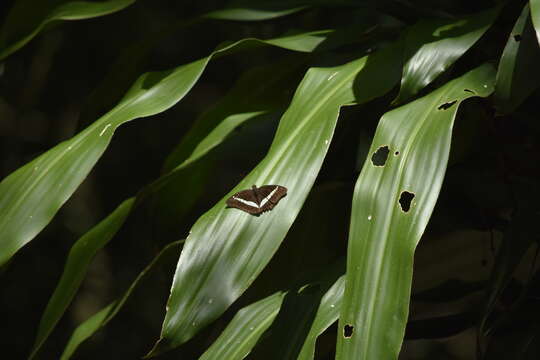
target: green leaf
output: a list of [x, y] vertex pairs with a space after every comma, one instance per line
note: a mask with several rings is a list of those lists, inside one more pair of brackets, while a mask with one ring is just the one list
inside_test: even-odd
[[226, 8], [210, 12], [202, 16], [205, 18], [224, 20], [245, 21], [255, 21], [268, 20], [289, 15], [315, 6], [324, 7], [337, 7], [341, 6], [346, 7], [362, 7], [363, 4], [353, 1], [321, 0], [313, 1], [291, 0], [280, 1], [270, 0], [260, 0], [255, 2], [250, 0], [237, 0], [229, 3]]
[[121, 298], [113, 302], [86, 320], [76, 328], [64, 350], [60, 360], [67, 360], [73, 355], [79, 345], [108, 323], [118, 312], [141, 281], [147, 277], [151, 270], [163, 262], [168, 260], [177, 254], [184, 240], [180, 240], [167, 245], [160, 252], [143, 270], [137, 277]]
[[[263, 333], [273, 325], [275, 319], [282, 307], [285, 293], [279, 292], [241, 309], [218, 338], [199, 359], [202, 360], [220, 359], [235, 360], [240, 360], [245, 358], [251, 351]], [[341, 276], [321, 299], [317, 313], [298, 359], [303, 360], [313, 359], [317, 337], [338, 319], [339, 311], [344, 289], [344, 276]]]
[[538, 42], [539, 42], [540, 45], [540, 0], [530, 0], [529, 2], [530, 6], [532, 22], [534, 26]]
[[476, 43], [492, 24], [500, 10], [500, 6], [496, 8], [456, 20], [424, 20], [411, 27], [406, 36], [405, 44], [405, 56], [406, 62], [404, 66], [400, 92], [393, 103], [401, 103], [411, 98], [419, 91], [429, 84], [439, 75], [445, 71], [471, 47]]
[[89, 121], [94, 119], [97, 114], [101, 114], [117, 102], [119, 97], [133, 82], [140, 73], [146, 60], [156, 45], [166, 37], [177, 36], [186, 36], [185, 32], [192, 26], [208, 19], [247, 21], [262, 21], [276, 18], [294, 13], [303, 9], [296, 4], [284, 4], [275, 5], [253, 4], [253, 2], [234, 3], [234, 8], [227, 8], [210, 12], [187, 20], [183, 19], [167, 25], [156, 31], [147, 33], [142, 39], [137, 39], [130, 45], [123, 49], [117, 59], [109, 69], [105, 78], [93, 92], [83, 115], [84, 119]]
[[[190, 131], [191, 136], [185, 138], [189, 145], [195, 148], [194, 153], [181, 168], [188, 166], [198, 159], [223, 140], [233, 128], [250, 117], [243, 118], [244, 114], [238, 113], [242, 109], [246, 110], [260, 108], [260, 109], [276, 107], [278, 103], [283, 102], [280, 96], [284, 91], [284, 87], [291, 82], [291, 73], [298, 70], [298, 66], [306, 61], [287, 58], [285, 62], [280, 62], [259, 67], [247, 72], [230, 93], [211, 110], [200, 118], [198, 122], [200, 125], [195, 127], [195, 131]], [[54, 327], [78, 288], [87, 267], [76, 269], [72, 266], [81, 261], [72, 261], [84, 255], [91, 257], [97, 249], [90, 254], [74, 254], [76, 247], [80, 253], [81, 245], [75, 245], [69, 258], [63, 277], [51, 299], [43, 317], [36, 343], [43, 343]], [[201, 181], [201, 175], [197, 167], [189, 167], [190, 174], [177, 174], [189, 181], [193, 180], [197, 183]], [[193, 189], [198, 184], [185, 184], [191, 191], [187, 194], [182, 191], [182, 202], [173, 201], [184, 209], [191, 203], [186, 197], [195, 193]], [[162, 186], [173, 178], [170, 176], [164, 176], [156, 182]], [[259, 82], [260, 76], [269, 77], [272, 73], [272, 77], [268, 84]], [[71, 283], [75, 270], [80, 278], [76, 284]], [[124, 217], [131, 209], [131, 198], [130, 205], [123, 210]], [[117, 210], [106, 219], [114, 218], [120, 215]], [[243, 94], [248, 88], [251, 92], [246, 96], [242, 97], [238, 94]], [[86, 234], [77, 244], [88, 241]], [[168, 190], [166, 197], [171, 199], [171, 194]], [[105, 243], [95, 245], [102, 248]], [[151, 186], [152, 190], [156, 190], [157, 186]], [[175, 169], [174, 174], [178, 173], [180, 169]], [[175, 213], [176, 219], [181, 211]], [[34, 353], [38, 350], [39, 346], [35, 347]], [[199, 175], [193, 177], [194, 171]], [[67, 290], [65, 286], [73, 287]], [[277, 92], [278, 96], [271, 96]], [[138, 194], [138, 201], [142, 195]], [[93, 241], [100, 241], [98, 237]], [[255, 93], [259, 96], [250, 96]], [[58, 313], [48, 314], [53, 311]], [[204, 137], [208, 131], [208, 136]], [[70, 294], [66, 295], [69, 290]]]
[[298, 1], [290, 3], [286, 2], [264, 1], [259, 1], [255, 2], [251, 1], [235, 1], [228, 4], [227, 8], [213, 11], [203, 15], [204, 18], [225, 20], [246, 21], [259, 21], [272, 19], [292, 14], [308, 8], [306, 5], [300, 5]]
[[[217, 50], [208, 56], [188, 64], [166, 71], [142, 74], [116, 107], [71, 139], [61, 143], [14, 172], [0, 182], [0, 231], [3, 235], [0, 241], [0, 265], [4, 264], [10, 257], [39, 233], [54, 216], [57, 211], [68, 199], [87, 175], [106, 149], [116, 129], [121, 125], [136, 118], [153, 115], [166, 110], [182, 99], [198, 80], [211, 58], [215, 55], [238, 48], [271, 43], [275, 46], [283, 46], [291, 49], [291, 36], [284, 38], [283, 45], [278, 38], [267, 41], [252, 39], [242, 40]], [[312, 38], [316, 37], [322, 42], [324, 38], [321, 31], [295, 35], [294, 47], [306, 49], [310, 46], [300, 45], [302, 37], [312, 46], [316, 46]]]
[[[459, 104], [466, 99], [474, 96], [487, 97], [493, 90], [495, 71], [490, 65], [483, 65], [448, 83], [424, 97], [387, 113], [381, 118], [369, 153], [355, 187], [350, 228], [345, 294], [341, 311], [338, 332], [337, 359], [397, 359], [402, 342], [407, 321], [413, 266], [414, 251], [434, 208], [443, 180], [449, 155], [452, 127]], [[415, 195], [412, 199], [406, 194]]]
[[336, 321], [338, 320], [340, 310], [345, 286], [345, 276], [341, 276], [329, 290], [325, 294], [321, 301], [315, 318], [297, 360], [313, 360], [314, 358], [316, 341], [318, 337]]
[[[149, 356], [155, 355], [177, 346], [188, 340], [202, 328], [222, 314], [248, 287], [271, 259], [296, 217], [318, 173], [332, 137], [340, 107], [355, 102], [364, 102], [367, 98], [356, 98], [355, 83], [359, 87], [369, 84], [356, 79], [362, 79], [364, 70], [380, 81], [376, 86], [381, 92], [369, 94], [370, 98], [382, 94], [391, 89], [397, 80], [396, 71], [399, 67], [398, 46], [393, 46], [375, 54], [335, 68], [313, 68], [309, 70], [298, 88], [290, 106], [283, 116], [271, 147], [265, 159], [225, 197], [195, 223], [180, 258], [173, 283], [161, 336]], [[288, 187], [288, 195], [273, 210], [258, 217], [253, 216], [236, 209], [225, 209], [226, 198], [239, 190], [249, 188], [253, 185], [278, 184]]]
[[232, 360], [240, 360], [245, 358], [251, 351], [261, 336], [271, 325], [278, 313], [282, 304], [285, 293], [279, 292], [241, 309], [218, 338], [199, 359], [202, 360], [219, 360], [223, 359]]
[[0, 60], [4, 59], [22, 47], [38, 34], [47, 25], [55, 21], [68, 20], [79, 20], [92, 18], [107, 15], [121, 10], [133, 4], [136, 0], [111, 0], [98, 2], [82, 1], [71, 1], [57, 0], [49, 1], [19, 0], [15, 4], [11, 10], [0, 33]]
[[274, 111], [283, 106], [290, 100], [291, 86], [295, 85], [296, 75], [307, 60], [303, 58], [296, 58], [286, 57], [284, 60], [254, 68], [243, 74], [231, 90], [216, 104], [197, 119], [191, 129], [185, 134], [180, 142], [167, 158], [164, 165], [164, 172], [180, 169], [197, 160], [223, 141], [234, 129], [244, 122], [260, 115]]
[[529, 15], [529, 6], [526, 5], [523, 10], [510, 34], [506, 45], [500, 60], [497, 75], [494, 97], [495, 105], [498, 113], [503, 114], [507, 114], [513, 112], [540, 84], [540, 73], [537, 66], [540, 61], [540, 47], [535, 35]]
[[33, 358], [39, 350], [58, 322], [71, 302], [82, 282], [86, 273], [87, 268], [97, 252], [105, 246], [113, 237], [123, 224], [131, 210], [135, 198], [130, 198], [122, 203], [117, 209], [79, 239], [73, 246], [69, 253], [63, 273], [59, 282], [55, 290], [48, 303], [40, 322], [36, 339], [30, 358]]

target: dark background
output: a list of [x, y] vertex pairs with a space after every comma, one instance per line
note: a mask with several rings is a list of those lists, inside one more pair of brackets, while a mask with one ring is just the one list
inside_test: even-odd
[[[457, 120], [450, 164], [437, 207], [417, 252], [410, 326], [402, 355], [402, 359], [473, 359], [476, 353], [475, 325], [481, 314], [497, 248], [514, 241], [537, 242], [539, 151], [538, 92], [534, 93], [510, 116], [496, 116], [490, 101], [472, 100], [463, 105]], [[337, 7], [325, 7], [274, 20], [248, 23], [209, 20], [186, 29], [163, 34], [147, 57], [122, 74], [116, 64], [124, 50], [180, 20], [224, 7], [226, 2], [140, 1], [118, 13], [94, 19], [57, 23], [4, 61], [0, 75], [0, 179], [64, 139], [68, 139], [109, 110], [137, 76], [147, 71], [168, 69], [208, 55], [220, 42], [248, 37], [272, 38], [292, 29], [325, 29], [365, 20], [361, 11]], [[78, 190], [49, 225], [36, 239], [21, 250], [0, 276], [0, 346], [3, 356], [12, 359], [25, 358], [31, 349], [41, 315], [62, 272], [67, 253], [74, 242], [124, 200], [159, 176], [164, 160], [196, 118], [223, 96], [246, 69], [297, 54], [266, 47], [212, 61], [195, 87], [180, 103], [164, 113], [130, 122], [119, 129], [107, 151]], [[166, 355], [162, 359], [195, 359], [210, 345], [239, 307], [281, 289], [287, 289], [313, 271], [344, 261], [352, 189], [380, 116], [388, 109], [396, 92], [365, 105], [343, 109], [333, 143], [314, 189], [279, 253], [249, 291], [222, 318], [184, 346]], [[117, 236], [98, 254], [79, 293], [40, 353], [42, 359], [57, 359], [75, 326], [120, 295], [165, 244], [185, 237], [192, 223], [246, 174], [261, 159], [267, 149], [280, 116], [280, 112], [246, 124], [208, 157], [213, 165], [199, 201], [182, 217], [149, 201], [134, 212]], [[129, 359], [142, 357], [158, 338], [175, 262], [175, 257], [138, 288], [111, 324], [80, 347], [75, 359]], [[489, 359], [538, 358], [539, 300], [534, 246], [523, 256], [521, 265], [490, 320], [494, 325], [492, 336], [483, 340]], [[454, 67], [423, 93], [483, 62], [497, 61], [524, 1], [513, 1], [502, 13], [495, 26]], [[398, 24], [412, 24], [422, 18], [435, 15], [460, 16], [491, 7], [492, 1], [379, 1], [379, 10], [394, 18]], [[363, 50], [366, 44], [346, 45], [306, 63], [338, 63], [349, 54]], [[319, 359], [331, 359], [336, 335], [334, 326], [319, 339]], [[13, 1], [0, 3], [0, 19], [4, 20]], [[290, 80], [293, 91], [303, 74]]]

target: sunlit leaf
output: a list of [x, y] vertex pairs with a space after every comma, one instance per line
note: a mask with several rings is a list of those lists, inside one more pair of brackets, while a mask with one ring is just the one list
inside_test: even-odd
[[144, 280], [154, 268], [163, 262], [169, 260], [179, 251], [180, 246], [185, 240], [181, 240], [172, 243], [163, 248], [157, 256], [143, 270], [137, 277], [120, 299], [116, 300], [86, 320], [76, 328], [68, 342], [61, 357], [61, 360], [68, 360], [74, 353], [79, 345], [112, 320], [142, 280]]
[[[147, 73], [142, 75], [131, 88], [117, 106], [74, 137], [61, 143], [14, 172], [0, 182], [0, 231], [2, 235], [0, 242], [0, 265], [6, 262], [10, 257], [39, 233], [53, 217], [58, 210], [68, 199], [87, 175], [106, 149], [117, 127], [133, 119], [153, 115], [166, 110], [182, 99], [198, 80], [211, 58], [217, 54], [251, 46], [259, 46], [269, 42], [255, 39], [245, 39], [215, 51], [207, 57], [167, 71]], [[324, 40], [323, 32], [313, 32], [284, 38], [284, 47], [307, 49], [311, 46], [316, 46], [313, 39]], [[272, 45], [280, 47], [280, 39], [271, 39]], [[301, 45], [303, 37], [309, 45]]]
[[231, 3], [226, 8], [209, 12], [193, 18], [179, 20], [171, 24], [167, 24], [157, 31], [146, 33], [142, 39], [138, 39], [121, 51], [117, 59], [110, 67], [104, 79], [93, 92], [83, 115], [85, 119], [91, 120], [114, 105], [125, 91], [141, 72], [146, 60], [157, 44], [165, 38], [173, 35], [181, 37], [193, 26], [209, 19], [220, 20], [249, 21], [262, 21], [276, 18], [292, 14], [302, 10], [306, 7], [286, 3], [276, 4], [270, 3], [266, 5], [249, 1]]
[[[150, 354], [157, 354], [177, 346], [188, 340], [199, 330], [224, 312], [231, 303], [242, 294], [271, 259], [297, 215], [316, 177], [332, 138], [340, 107], [349, 103], [366, 101], [366, 98], [359, 98], [355, 87], [370, 86], [380, 91], [371, 92], [368, 99], [387, 92], [396, 82], [400, 61], [398, 55], [399, 46], [392, 46], [376, 54], [333, 68], [316, 68], [310, 69], [299, 86], [290, 106], [282, 118], [272, 145], [267, 155], [252, 172], [248, 175], [225, 197], [195, 223], [180, 258], [173, 283], [160, 339]], [[225, 202], [227, 197], [240, 190], [249, 188], [253, 185], [279, 184], [288, 188], [288, 194], [273, 210], [258, 217], [253, 216], [236, 209], [225, 209]], [[364, 68], [371, 76], [379, 79], [377, 86], [362, 82]]]
[[218, 338], [199, 359], [202, 360], [219, 360], [223, 359], [232, 360], [240, 360], [245, 358], [250, 352], [261, 336], [270, 326], [279, 312], [285, 294], [281, 292], [275, 294], [243, 308], [237, 313], [229, 324]]
[[397, 359], [401, 346], [407, 321], [412, 276], [414, 251], [434, 208], [445, 173], [449, 154], [453, 123], [460, 103], [467, 98], [475, 96], [486, 97], [493, 91], [495, 71], [490, 65], [483, 65], [452, 81], [422, 98], [387, 113], [381, 118], [369, 153], [355, 187], [350, 229], [345, 293], [340, 316], [338, 332], [337, 359]]
[[[223, 359], [232, 360], [240, 360], [245, 358], [251, 351], [263, 333], [272, 325], [272, 330], [276, 331], [273, 322], [281, 309], [285, 294], [280, 292], [259, 301], [240, 310], [219, 337], [208, 349], [199, 360]], [[319, 304], [317, 313], [298, 359], [303, 360], [313, 360], [316, 338], [337, 320], [344, 288], [344, 277], [342, 276], [326, 293]], [[295, 326], [294, 322], [291, 326]]]
[[534, 26], [538, 42], [539, 42], [540, 45], [540, 0], [529, 0], [532, 22]]
[[340, 310], [342, 302], [345, 284], [345, 276], [341, 276], [335, 283], [325, 294], [321, 301], [315, 318], [297, 360], [313, 360], [315, 353], [315, 347], [318, 336], [331, 326], [334, 322], [338, 320]]
[[492, 24], [501, 9], [497, 6], [496, 8], [456, 20], [424, 20], [411, 27], [407, 33], [405, 43], [405, 57], [406, 61], [403, 70], [400, 92], [394, 103], [400, 103], [406, 101], [430, 83], [439, 75], [445, 71], [471, 47], [476, 43]]
[[253, 68], [242, 75], [233, 88], [217, 103], [199, 117], [189, 131], [185, 134], [180, 142], [168, 157], [164, 165], [164, 172], [168, 172], [174, 169], [178, 169], [194, 162], [224, 140], [236, 127], [250, 119], [277, 109], [285, 105], [290, 99], [292, 90], [295, 84], [294, 79], [299, 78], [297, 74], [305, 63], [305, 59], [291, 58], [287, 57], [283, 60]]
[[48, 303], [40, 322], [36, 339], [30, 358], [35, 356], [62, 316], [79, 288], [83, 280], [89, 265], [97, 252], [101, 249], [109, 242], [124, 223], [133, 205], [134, 199], [132, 198], [123, 202], [117, 209], [78, 240], [73, 246], [68, 256], [62, 276], [55, 290]]
[[47, 25], [55, 21], [68, 20], [79, 20], [97, 17], [107, 15], [121, 10], [133, 4], [136, 0], [112, 0], [96, 2], [84, 1], [67, 1], [63, 0], [47, 1], [19, 0], [15, 4], [11, 10], [0, 32], [0, 61], [22, 47], [38, 34]]

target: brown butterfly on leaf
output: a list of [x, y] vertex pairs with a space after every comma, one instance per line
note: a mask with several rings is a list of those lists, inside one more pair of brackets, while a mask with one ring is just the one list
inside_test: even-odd
[[266, 211], [272, 210], [277, 203], [287, 194], [287, 188], [280, 185], [266, 185], [259, 187], [253, 185], [251, 189], [238, 192], [231, 196], [226, 202], [228, 207], [239, 209], [253, 215], [259, 215]]

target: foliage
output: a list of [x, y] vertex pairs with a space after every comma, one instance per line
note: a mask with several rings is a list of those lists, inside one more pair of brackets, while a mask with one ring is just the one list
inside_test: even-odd
[[[10, 3], [0, 30], [1, 75], [0, 127], [5, 130], [0, 188], [0, 267], [4, 298], [0, 308], [7, 328], [15, 329], [2, 337], [11, 358], [136, 357], [223, 359], [447, 359], [534, 359], [540, 354], [540, 317], [535, 306], [539, 288], [534, 249], [537, 240], [532, 226], [537, 215], [539, 131], [535, 118], [540, 80], [540, 1], [439, 2], [390, 0], [378, 1], [211, 1], [197, 4], [118, 0], [95, 2], [56, 0], [34, 6], [26, 0]], [[225, 205], [230, 195], [255, 185], [278, 184], [288, 188], [287, 195], [271, 210], [257, 217]]]

